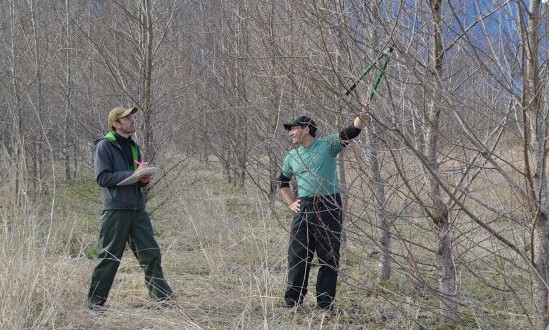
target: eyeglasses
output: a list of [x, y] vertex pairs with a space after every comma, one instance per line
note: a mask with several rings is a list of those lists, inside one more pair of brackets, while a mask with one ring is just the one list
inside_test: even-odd
[[136, 118], [132, 117], [134, 116], [130, 114], [130, 115], [123, 117], [118, 119], [117, 121], [121, 121], [120, 120], [125, 118], [129, 120], [133, 120]]

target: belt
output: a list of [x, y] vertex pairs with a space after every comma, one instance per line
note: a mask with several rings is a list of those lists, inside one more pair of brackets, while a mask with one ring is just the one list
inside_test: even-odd
[[337, 194], [321, 195], [309, 196], [299, 197], [300, 200], [305, 201], [325, 200], [336, 200], [340, 198], [340, 193], [335, 193]]

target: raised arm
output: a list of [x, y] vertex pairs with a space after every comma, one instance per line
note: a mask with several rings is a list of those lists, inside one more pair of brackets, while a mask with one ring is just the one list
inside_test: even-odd
[[366, 122], [367, 115], [370, 109], [369, 104], [363, 104], [361, 111], [354, 120], [352, 125], [349, 126], [341, 131], [340, 130], [339, 136], [342, 142], [348, 142], [358, 136], [363, 128]]

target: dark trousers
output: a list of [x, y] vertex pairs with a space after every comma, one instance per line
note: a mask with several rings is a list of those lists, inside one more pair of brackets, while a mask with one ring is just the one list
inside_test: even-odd
[[145, 273], [145, 282], [151, 297], [160, 300], [171, 298], [172, 291], [164, 277], [161, 265], [161, 256], [160, 249], [153, 235], [153, 230], [148, 213], [144, 210], [104, 210], [101, 215], [101, 224], [98, 245], [98, 260], [92, 275], [88, 296], [88, 305], [103, 305], [106, 301], [126, 246], [128, 244]]
[[340, 255], [340, 242], [342, 223], [342, 209], [340, 194], [319, 196], [312, 198], [301, 198], [300, 212], [295, 214], [293, 219], [288, 254], [288, 280], [285, 301], [287, 305], [297, 305], [301, 303], [307, 292], [308, 280], [313, 257], [316, 252], [320, 266], [318, 273], [316, 285], [317, 306], [324, 309], [331, 308], [335, 297]]

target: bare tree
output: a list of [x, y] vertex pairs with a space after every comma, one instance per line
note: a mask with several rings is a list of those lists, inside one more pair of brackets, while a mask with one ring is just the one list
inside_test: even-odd
[[71, 173], [70, 162], [71, 158], [70, 153], [72, 148], [71, 147], [74, 134], [73, 128], [74, 128], [72, 112], [72, 93], [73, 89], [72, 76], [71, 40], [71, 35], [72, 31], [71, 27], [70, 10], [70, 1], [65, 1], [64, 6], [65, 22], [64, 26], [65, 32], [64, 39], [65, 37], [65, 66], [64, 71], [65, 75], [64, 84], [64, 114], [63, 119], [64, 125], [62, 131], [62, 154], [64, 159], [65, 177], [66, 180], [71, 180]]
[[[44, 102], [43, 90], [43, 67], [42, 50], [40, 36], [40, 28], [38, 20], [38, 9], [34, 0], [29, 0], [31, 26], [32, 28], [32, 41], [34, 56], [34, 67], [36, 71], [36, 101], [34, 102], [37, 121], [40, 125], [41, 121], [42, 123]], [[43, 183], [41, 179], [44, 170], [43, 161], [45, 157], [43, 153], [45, 143], [43, 134], [37, 134], [33, 140], [30, 154], [32, 159], [33, 192], [38, 195], [38, 192], [42, 190], [41, 187]], [[41, 132], [41, 128], [37, 127], [37, 131]]]
[[140, 49], [142, 50], [143, 62], [141, 65], [142, 71], [140, 76], [141, 90], [139, 102], [142, 106], [143, 112], [144, 142], [143, 153], [154, 160], [153, 143], [152, 114], [153, 114], [152, 101], [152, 85], [153, 75], [154, 40], [153, 19], [152, 4], [150, 0], [142, 0], [140, 4], [139, 14], [140, 26]]
[[[380, 149], [382, 129], [374, 120], [368, 127], [369, 136], [368, 153], [368, 159], [371, 172], [371, 184], [373, 188], [376, 206], [375, 208], [377, 216], [378, 228], [378, 242], [381, 252], [379, 256], [379, 267], [378, 280], [383, 283], [389, 280], [391, 272], [391, 248], [390, 215], [387, 211], [387, 201], [383, 176], [380, 166]], [[380, 19], [379, 10], [380, 4], [378, 0], [372, 3], [369, 22], [370, 24]], [[375, 49], [379, 49], [381, 45], [379, 39], [380, 29], [372, 27], [370, 33], [370, 39]], [[370, 91], [372, 96], [375, 91]], [[377, 55], [374, 53], [372, 57]], [[374, 103], [374, 110], [376, 107]], [[378, 67], [378, 70], [382, 69]]]
[[435, 89], [430, 92], [426, 90], [427, 110], [424, 119], [424, 148], [428, 168], [426, 172], [429, 188], [430, 205], [426, 205], [425, 211], [434, 223], [438, 230], [437, 237], [439, 241], [438, 252], [441, 273], [440, 278], [441, 301], [440, 302], [441, 312], [444, 322], [452, 322], [457, 319], [459, 302], [457, 287], [455, 265], [452, 251], [453, 241], [448, 214], [448, 207], [442, 199], [440, 186], [436, 178], [440, 173], [438, 158], [438, 132], [440, 128], [440, 115], [442, 108], [440, 95], [441, 89], [437, 82], [444, 77], [443, 68], [444, 47], [442, 41], [442, 0], [430, 0], [430, 7], [432, 14], [432, 23], [433, 39], [431, 60], [428, 69], [433, 76], [435, 83]]
[[10, 29], [9, 37], [10, 43], [9, 47], [10, 71], [11, 80], [10, 83], [12, 92], [12, 96], [9, 102], [9, 111], [12, 115], [10, 119], [12, 124], [9, 147], [10, 155], [15, 165], [14, 178], [13, 196], [15, 196], [14, 203], [18, 205], [20, 201], [22, 180], [25, 172], [24, 164], [24, 144], [25, 138], [23, 134], [23, 112], [21, 104], [21, 84], [18, 76], [19, 74], [17, 58], [18, 51], [17, 47], [18, 29], [17, 18], [19, 17], [15, 1], [10, 1], [8, 5], [9, 7]]
[[[464, 214], [495, 240], [494, 244], [505, 246], [502, 252], [491, 252], [491, 258], [508, 260], [509, 253], [518, 256], [519, 261], [510, 263], [510, 268], [521, 269], [521, 262], [528, 261], [536, 271], [537, 290], [533, 292], [539, 328], [547, 327], [545, 304], [547, 293], [543, 291], [545, 259], [544, 254], [544, 199], [545, 155], [544, 146], [546, 121], [542, 102], [543, 88], [538, 79], [543, 76], [543, 68], [536, 62], [548, 56], [536, 48], [542, 38], [537, 35], [540, 28], [540, 1], [531, 1], [527, 7], [517, 2], [516, 12], [510, 9], [511, 2], [484, 7], [446, 5], [440, 1], [430, 1], [432, 50], [427, 61], [421, 61], [423, 53], [411, 51], [411, 47], [405, 47], [402, 38], [413, 34], [392, 35], [401, 57], [408, 68], [424, 68], [425, 76], [419, 70], [414, 73], [422, 86], [422, 93], [415, 95], [418, 100], [424, 99], [425, 107], [414, 106], [411, 129], [414, 137], [408, 136], [408, 129], [386, 122], [382, 123], [418, 158], [424, 169], [426, 200], [419, 189], [410, 184], [408, 170], [401, 170], [401, 175], [409, 190], [435, 226], [439, 244], [437, 250], [441, 273], [440, 281], [441, 314], [447, 322], [455, 321], [459, 315], [457, 308], [461, 301], [458, 297], [455, 257], [464, 258], [465, 253], [458, 252], [463, 239], [469, 235], [460, 234], [460, 241], [457, 246], [452, 234], [461, 231], [453, 224], [464, 219], [457, 214]], [[489, 176], [492, 169], [498, 173], [521, 200], [516, 207], [530, 211], [526, 218], [535, 219], [530, 226], [525, 226], [525, 219], [511, 212], [506, 204], [501, 205], [501, 200], [509, 200], [502, 191], [497, 191], [492, 177], [487, 184], [479, 175]], [[512, 109], [521, 109], [517, 121], [522, 139], [523, 168], [516, 166], [509, 152], [513, 139], [503, 142], [506, 134], [516, 134], [507, 124]], [[516, 236], [507, 234], [504, 224], [490, 222], [483, 217], [492, 213], [509, 220], [510, 226], [530, 229], [532, 236], [521, 243], [516, 241]], [[520, 35], [502, 27], [497, 34], [487, 18], [493, 15], [508, 16], [502, 13], [517, 13], [513, 18]], [[478, 186], [481, 182], [493, 187], [497, 202], [484, 201], [482, 196], [475, 194], [471, 187]], [[522, 65], [515, 55], [500, 45], [520, 36], [523, 42], [516, 45], [522, 55]], [[485, 84], [496, 84], [500, 90], [486, 96], [474, 89]], [[505, 281], [516, 297], [525, 289], [519, 281], [512, 283]], [[460, 32], [452, 36], [442, 29], [452, 23], [460, 25]], [[477, 65], [463, 61], [465, 48], [472, 53]], [[457, 163], [450, 161], [458, 147], [465, 157]], [[502, 103], [491, 100], [489, 96], [508, 99], [509, 106], [501, 108]], [[462, 18], [470, 11], [478, 14], [472, 22]], [[460, 174], [451, 181], [449, 171], [452, 166]], [[489, 111], [481, 118], [475, 107]], [[456, 119], [456, 126], [446, 121], [450, 115]], [[517, 77], [522, 77], [521, 88], [517, 89]], [[446, 147], [439, 144], [442, 139]], [[453, 60], [450, 66], [448, 56]], [[398, 157], [393, 158], [398, 165]], [[517, 182], [516, 176], [523, 178]], [[526, 257], [525, 250], [531, 255]]]
[[[519, 2], [520, 18], [527, 17], [527, 22], [521, 24], [522, 39], [524, 44], [523, 53], [525, 65], [521, 76], [523, 87], [521, 105], [523, 116], [523, 126], [525, 150], [525, 168], [528, 185], [527, 191], [530, 196], [530, 208], [533, 215], [533, 231], [532, 261], [536, 274], [537, 291], [534, 295], [534, 301], [537, 312], [539, 329], [546, 329], [549, 325], [549, 268], [549, 189], [547, 179], [547, 159], [548, 155], [547, 140], [549, 134], [547, 118], [549, 114], [549, 108], [547, 102], [543, 103], [544, 91], [548, 90], [542, 86], [542, 69], [539, 64], [542, 57], [540, 33], [543, 28], [541, 24], [541, 0], [531, 0], [527, 9]], [[545, 67], [545, 80], [543, 84], [547, 85], [547, 67]], [[547, 66], [547, 47], [545, 57], [545, 66]]]
[[[527, 213], [524, 220], [509, 214], [508, 210], [497, 211], [501, 216], [510, 217], [515, 225], [524, 228], [530, 233], [529, 237], [524, 237], [522, 242], [516, 243], [499, 233], [491, 226], [486, 228], [493, 235], [532, 267], [535, 285], [532, 290], [533, 304], [537, 317], [537, 327], [544, 330], [549, 324], [549, 292], [547, 287], [549, 251], [547, 212], [548, 201], [546, 173], [547, 146], [547, 102], [543, 103], [547, 80], [547, 45], [540, 33], [546, 33], [547, 21], [547, 8], [543, 13], [541, 1], [533, 0], [527, 3], [511, 1], [491, 8], [486, 17], [507, 8], [507, 14], [500, 15], [511, 23], [516, 30], [510, 30], [502, 26], [495, 36], [489, 25], [483, 20], [476, 21], [474, 25], [468, 25], [457, 15], [457, 11], [452, 7], [454, 17], [459, 21], [462, 34], [467, 35], [477, 23], [485, 35], [482, 39], [486, 44], [468, 37], [468, 42], [479, 65], [489, 76], [494, 84], [503, 90], [509, 98], [509, 111], [499, 114], [499, 122], [505, 124], [512, 109], [516, 111], [517, 131], [511, 130], [511, 134], [520, 136], [521, 143], [519, 148], [522, 156], [522, 167], [515, 166], [509, 158], [508, 150], [500, 150], [495, 148], [501, 139], [479, 139], [469, 123], [460, 116], [457, 117], [468, 138], [483, 157], [497, 170], [507, 183], [509, 188], [522, 199], [521, 203]], [[509, 45], [509, 40], [521, 40], [516, 45], [516, 50], [502, 49], [498, 45], [502, 40]], [[517, 77], [520, 77], [519, 87], [517, 90]], [[504, 160], [503, 164], [497, 163], [497, 159]], [[526, 219], [532, 219], [529, 226]], [[503, 132], [499, 128], [493, 132]], [[498, 134], [493, 137], [501, 137], [502, 133]]]

